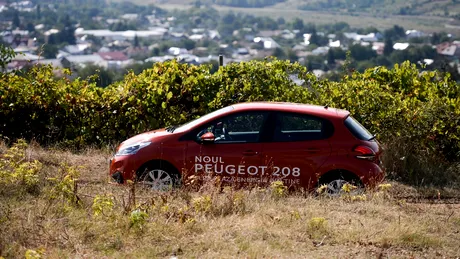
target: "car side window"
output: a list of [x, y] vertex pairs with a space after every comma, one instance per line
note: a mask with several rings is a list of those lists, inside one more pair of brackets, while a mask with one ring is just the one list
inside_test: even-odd
[[248, 113], [241, 113], [228, 116], [216, 120], [198, 132], [197, 138], [200, 138], [204, 134], [211, 131], [215, 137], [215, 143], [249, 143], [258, 142], [260, 138], [260, 134], [264, 123], [268, 115], [268, 112], [252, 112]]
[[276, 142], [304, 141], [313, 140], [318, 140], [326, 138], [326, 134], [324, 134], [324, 120], [311, 116], [302, 114], [288, 113], [278, 113], [277, 116], [275, 129], [273, 141]]

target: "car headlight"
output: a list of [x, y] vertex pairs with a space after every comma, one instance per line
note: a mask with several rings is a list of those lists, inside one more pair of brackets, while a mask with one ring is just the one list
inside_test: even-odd
[[140, 142], [138, 143], [132, 144], [128, 146], [124, 147], [118, 151], [115, 155], [117, 156], [126, 155], [130, 155], [135, 154], [141, 149], [151, 144], [151, 142]]

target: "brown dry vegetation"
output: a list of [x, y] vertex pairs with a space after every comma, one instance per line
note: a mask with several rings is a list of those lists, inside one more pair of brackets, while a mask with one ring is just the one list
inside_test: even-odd
[[[238, 191], [229, 189], [220, 192], [210, 182], [199, 191], [178, 190], [171, 193], [162, 194], [149, 192], [133, 186], [119, 186], [109, 185], [107, 171], [109, 151], [89, 149], [78, 154], [56, 149], [44, 149], [36, 145], [30, 145], [25, 156], [28, 161], [36, 159], [44, 165], [39, 173], [41, 181], [38, 188], [30, 191], [6, 189], [7, 185], [0, 185], [0, 256], [7, 258], [23, 258], [27, 250], [32, 249], [27, 254], [41, 254], [45, 258], [168, 258], [175, 254], [180, 258], [227, 258], [232, 257], [255, 258], [263, 257], [276, 258], [430, 258], [438, 257], [457, 259], [460, 255], [460, 204], [440, 204], [436, 197], [427, 203], [409, 203], [398, 197], [419, 195], [419, 190], [393, 182], [390, 189], [369, 191], [363, 196], [345, 196], [333, 199], [320, 196], [296, 194], [286, 195], [282, 188], [243, 190]], [[76, 194], [80, 201], [77, 206], [74, 197], [58, 197], [50, 200], [49, 195], [55, 186], [42, 179], [62, 174], [62, 162], [75, 166], [81, 166], [78, 187]], [[0, 156], [7, 151], [6, 145], [0, 145]], [[440, 189], [441, 198], [445, 193]]]

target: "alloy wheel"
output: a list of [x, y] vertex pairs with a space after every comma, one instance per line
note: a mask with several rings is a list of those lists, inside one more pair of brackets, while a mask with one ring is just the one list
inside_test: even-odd
[[170, 174], [163, 170], [159, 169], [154, 169], [156, 170], [146, 170], [142, 183], [146, 188], [156, 191], [167, 191], [172, 189], [173, 183], [173, 179]]

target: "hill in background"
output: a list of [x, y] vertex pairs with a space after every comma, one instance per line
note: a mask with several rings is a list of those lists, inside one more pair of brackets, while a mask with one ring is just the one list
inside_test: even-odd
[[378, 28], [389, 28], [396, 24], [404, 27], [433, 32], [445, 31], [456, 34], [460, 32], [460, 0], [441, 0], [437, 1], [421, 0], [336, 0], [232, 0], [112, 0], [116, 1], [127, 1], [142, 5], [153, 4], [168, 10], [183, 9], [199, 5], [211, 5], [220, 12], [231, 11], [239, 13], [247, 13], [259, 16], [266, 16], [291, 20], [297, 17], [307, 22], [322, 24], [345, 22], [354, 27], [363, 28], [372, 26]]
[[248, 8], [257, 7], [267, 7], [281, 9], [297, 9], [311, 11], [351, 13], [360, 12], [379, 15], [424, 15], [459, 18], [460, 10], [460, 0], [439, 0], [435, 1], [427, 0], [339, 0], [249, 0], [150, 0], [146, 1], [136, 0], [129, 0], [141, 4], [153, 3], [161, 5], [166, 4], [180, 4], [184, 5], [201, 4], [206, 5], [213, 4], [215, 5]]

